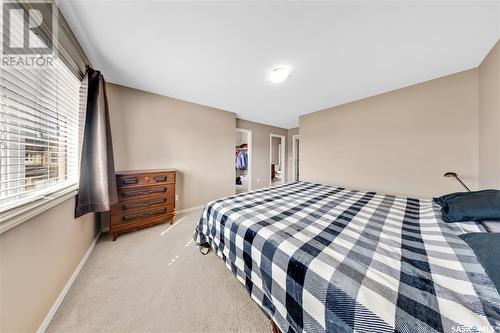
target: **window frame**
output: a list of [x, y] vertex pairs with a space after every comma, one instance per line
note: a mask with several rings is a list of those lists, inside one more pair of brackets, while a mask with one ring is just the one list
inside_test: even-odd
[[[22, 198], [14, 204], [5, 207], [0, 213], [0, 234], [13, 228], [18, 225], [35, 217], [40, 214], [76, 196], [78, 192], [78, 185], [80, 170], [80, 163], [83, 135], [83, 129], [85, 122], [85, 110], [81, 107], [85, 107], [82, 103], [86, 96], [87, 85], [85, 79], [85, 74], [86, 66], [91, 65], [91, 63], [54, 0], [40, 0], [46, 3], [44, 10], [51, 12], [53, 20], [52, 25], [56, 29], [49, 38], [51, 38], [55, 41], [54, 46], [58, 59], [80, 83], [78, 118], [77, 153], [76, 178], [74, 181], [63, 184], [59, 187], [55, 186], [42, 193], [41, 191], [38, 196]], [[44, 21], [41, 26], [40, 32], [44, 34], [50, 34], [51, 30]], [[30, 2], [19, 2], [20, 5], [26, 10], [41, 8], [34, 8]]]
[[74, 184], [45, 195], [40, 198], [35, 199], [29, 202], [20, 204], [5, 211], [0, 214], [0, 234], [5, 232], [24, 222], [29, 220], [44, 212], [77, 195], [78, 191], [78, 184]]
[[76, 130], [79, 132], [76, 135], [76, 151], [72, 157], [75, 164], [70, 167], [77, 169], [75, 174], [69, 179], [57, 182], [44, 188], [37, 190], [27, 191], [32, 193], [11, 202], [4, 206], [0, 212], [0, 234], [9, 230], [26, 221], [27, 221], [77, 195], [78, 191], [78, 186], [82, 137], [84, 120], [82, 106], [82, 91], [86, 86], [79, 77], [75, 75], [67, 65], [59, 57], [60, 66], [64, 66], [68, 71], [70, 76], [72, 74], [78, 83], [78, 91], [75, 92], [79, 100], [79, 104], [74, 112], [76, 112], [75, 118], [77, 122]]
[[[0, 210], [0, 234], [29, 219], [47, 210], [77, 194], [80, 166], [80, 160], [83, 126], [84, 120], [82, 116], [83, 112], [82, 107], [82, 82], [76, 75], [74, 83], [78, 90], [74, 92], [78, 99], [78, 103], [75, 110], [71, 110], [74, 114], [75, 125], [67, 128], [68, 130], [77, 131], [73, 138], [75, 146], [73, 146], [71, 155], [65, 153], [65, 169], [71, 173], [65, 173], [65, 177], [69, 177], [41, 187], [40, 189], [35, 188], [20, 194], [20, 197], [6, 203]], [[73, 74], [65, 63], [59, 58], [59, 62], [58, 66], [62, 66], [67, 70], [69, 75], [73, 76]], [[25, 156], [22, 163], [24, 168], [29, 166]], [[67, 164], [68, 159], [74, 160], [71, 165]], [[15, 125], [22, 129], [24, 124]], [[30, 144], [22, 143], [24, 147]], [[9, 157], [7, 157], [7, 166], [9, 163]], [[66, 151], [70, 151], [69, 145]]]

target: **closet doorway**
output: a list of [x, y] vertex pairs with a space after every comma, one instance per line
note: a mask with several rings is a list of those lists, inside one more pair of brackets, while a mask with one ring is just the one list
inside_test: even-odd
[[271, 187], [287, 183], [286, 182], [286, 168], [285, 145], [286, 140], [284, 136], [274, 134], [270, 134], [270, 185]]
[[252, 131], [250, 130], [236, 128], [235, 137], [235, 194], [245, 193], [252, 190]]

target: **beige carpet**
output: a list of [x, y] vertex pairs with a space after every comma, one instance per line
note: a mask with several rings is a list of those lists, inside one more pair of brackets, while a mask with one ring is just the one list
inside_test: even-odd
[[226, 268], [221, 259], [211, 252], [206, 257], [200, 254], [192, 239], [193, 232], [201, 211], [176, 216], [174, 225], [164, 224], [121, 236], [113, 243], [107, 234], [101, 238], [49, 327], [47, 332], [262, 332], [271, 333], [270, 322], [248, 295], [244, 288]]

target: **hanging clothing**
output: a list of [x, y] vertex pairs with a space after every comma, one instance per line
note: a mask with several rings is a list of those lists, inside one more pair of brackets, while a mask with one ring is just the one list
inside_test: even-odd
[[246, 152], [242, 150], [236, 154], [236, 158], [235, 162], [236, 166], [236, 169], [245, 170], [248, 168], [248, 156]]

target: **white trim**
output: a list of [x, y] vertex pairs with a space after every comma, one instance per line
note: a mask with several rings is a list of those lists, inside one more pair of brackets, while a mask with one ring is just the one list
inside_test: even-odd
[[[247, 152], [248, 156], [248, 166], [247, 179], [248, 177], [247, 184], [247, 192], [251, 191], [253, 188], [253, 183], [252, 172], [253, 166], [252, 162], [253, 148], [253, 143], [252, 130], [237, 128], [236, 127], [236, 131], [248, 134], [248, 148]], [[236, 187], [235, 189], [235, 195], [236, 193]], [[233, 181], [234, 183], [234, 178]]]
[[102, 232], [99, 232], [76, 268], [72, 274], [64, 287], [54, 303], [50, 309], [42, 323], [39, 327], [36, 332], [39, 333], [44, 333], [57, 312], [67, 294], [81, 271], [94, 248]]
[[280, 151], [281, 158], [280, 158], [283, 163], [281, 173], [282, 171], [282, 175], [281, 184], [285, 184], [286, 182], [286, 164], [287, 166], [285, 153], [286, 151], [286, 137], [282, 135], [279, 135], [271, 133], [270, 135], [269, 164], [268, 170], [269, 176], [269, 187], [272, 187], [272, 176], [270, 170], [271, 170], [272, 158], [272, 137], [276, 137], [281, 139], [281, 153]]
[[186, 213], [200, 209], [201, 209], [206, 205], [199, 205], [201, 206], [197, 206], [184, 209], [180, 210], [176, 210], [176, 214]]
[[296, 141], [299, 141], [300, 143], [300, 135], [293, 135], [292, 138], [292, 146], [293, 150], [292, 157], [293, 180], [291, 181], [295, 181], [299, 180], [297, 178], [296, 171], [299, 166], [297, 166], [297, 158]]
[[0, 234], [7, 231], [24, 222], [65, 201], [77, 194], [77, 184], [71, 186], [54, 193], [52, 193], [36, 200], [0, 213]]

